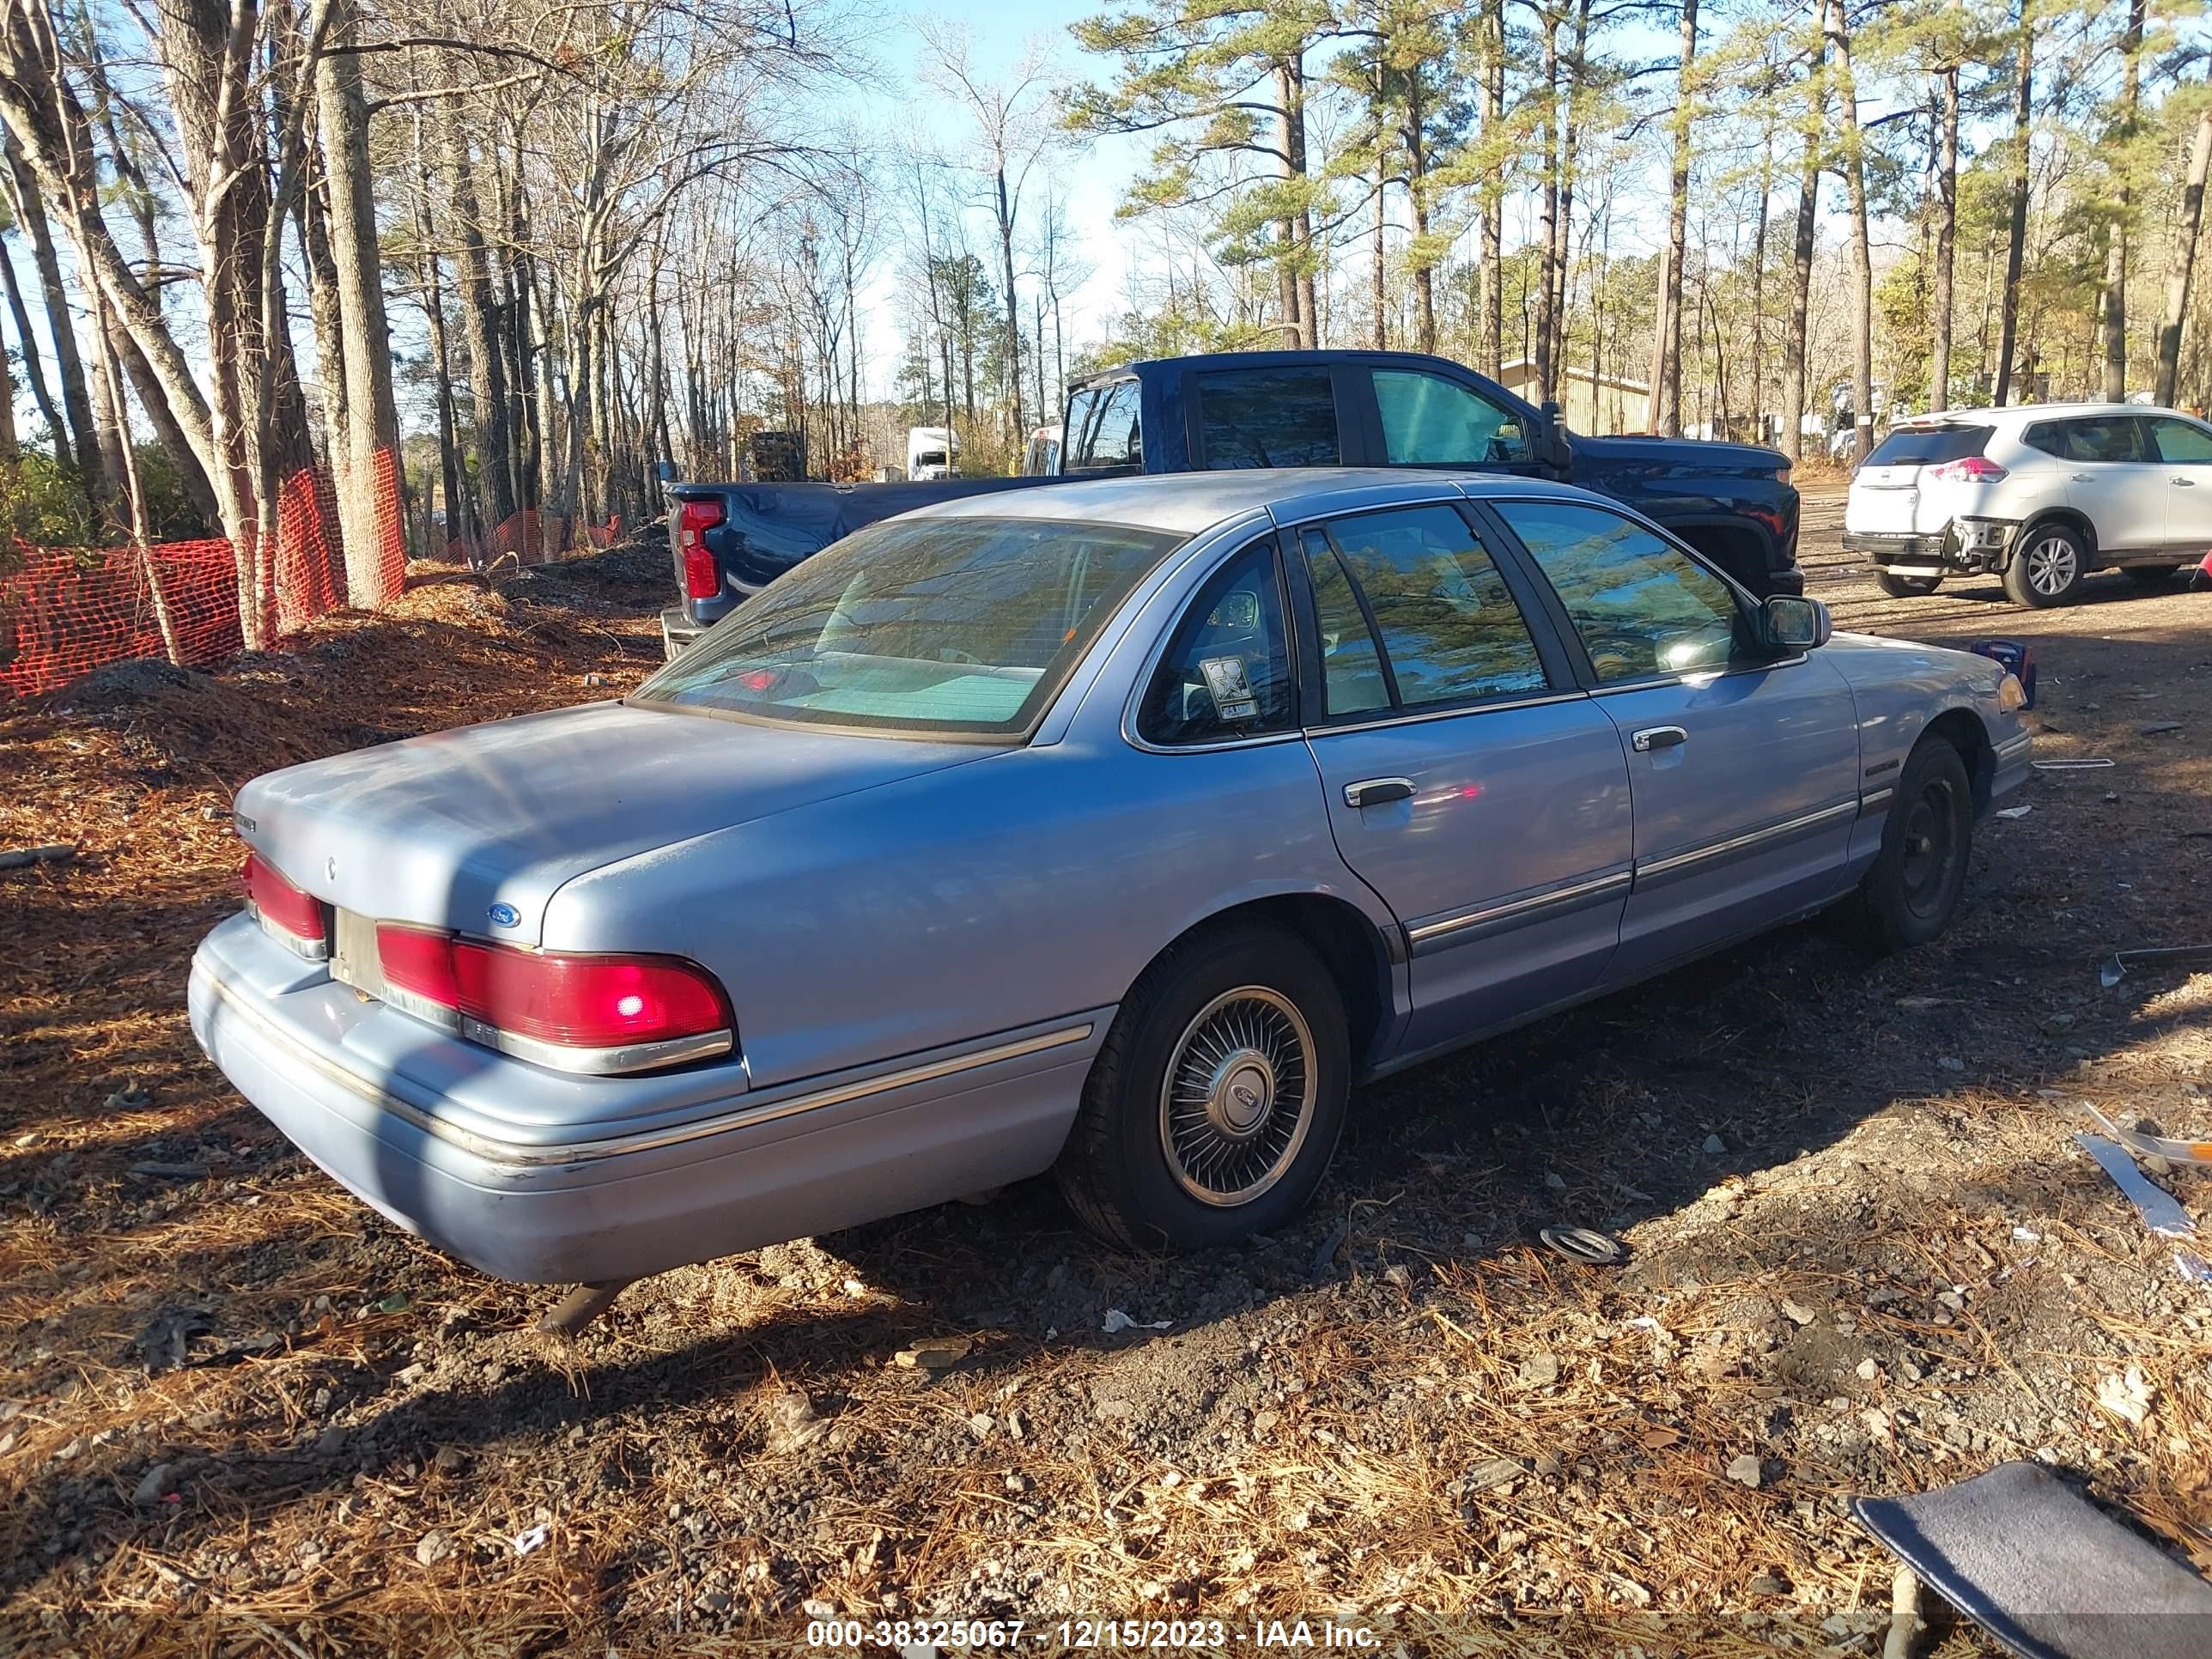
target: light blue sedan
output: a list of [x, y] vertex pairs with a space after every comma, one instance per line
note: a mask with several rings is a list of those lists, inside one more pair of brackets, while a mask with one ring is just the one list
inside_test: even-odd
[[1127, 1247], [1200, 1248], [1285, 1224], [1323, 1179], [1355, 1085], [1844, 901], [1890, 947], [1934, 938], [1960, 903], [1972, 826], [2028, 769], [2018, 682], [1982, 656], [1831, 632], [1816, 602], [1749, 598], [1684, 547], [1613, 502], [1562, 486], [1471, 475], [1327, 470], [1100, 480], [949, 503], [863, 529], [782, 577], [627, 698], [402, 742], [266, 775], [238, 795], [250, 904], [198, 950], [189, 987], [194, 1032], [235, 1085], [330, 1174], [399, 1224], [489, 1273], [522, 1281], [605, 1283], [920, 1207], [1052, 1170], [1085, 1223]]

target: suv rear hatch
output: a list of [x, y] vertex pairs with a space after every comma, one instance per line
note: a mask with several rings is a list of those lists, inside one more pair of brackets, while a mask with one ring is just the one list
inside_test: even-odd
[[1846, 505], [1845, 530], [1859, 535], [1936, 536], [1942, 534], [1957, 514], [1972, 502], [1980, 480], [1960, 475], [1963, 464], [1980, 460], [1993, 427], [1960, 422], [1928, 422], [1899, 425], [1885, 436], [1853, 476]]

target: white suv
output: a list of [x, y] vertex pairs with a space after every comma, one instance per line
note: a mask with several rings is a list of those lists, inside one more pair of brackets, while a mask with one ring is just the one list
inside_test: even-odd
[[2020, 604], [2042, 608], [2074, 600], [2089, 571], [2118, 567], [2146, 586], [2161, 583], [2212, 550], [2212, 426], [2167, 410], [2113, 404], [2050, 404], [1949, 411], [1917, 417], [1893, 427], [1853, 475], [1846, 508], [1844, 548], [1870, 558], [1883, 591], [1895, 597], [1930, 593], [1950, 574], [2001, 574], [2007, 593]]

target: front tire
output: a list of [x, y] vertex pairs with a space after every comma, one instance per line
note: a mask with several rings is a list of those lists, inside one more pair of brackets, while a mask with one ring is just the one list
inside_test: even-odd
[[1885, 823], [1881, 850], [1862, 884], [1858, 902], [1863, 930], [1875, 949], [1886, 952], [1928, 943], [1942, 934], [1955, 914], [1962, 895], [1970, 850], [1973, 810], [1968, 769], [1957, 749], [1940, 737], [1928, 737], [1916, 747], [1900, 774]]
[[2087, 553], [2080, 534], [2062, 526], [2045, 525], [2025, 537], [2004, 573], [2004, 590], [2014, 602], [2033, 608], [2049, 608], [2073, 602], [2087, 574]]
[[1942, 582], [1942, 577], [1911, 576], [1897, 574], [1879, 569], [1875, 574], [1876, 584], [1885, 594], [1894, 599], [1928, 596], [1936, 592]]
[[1336, 983], [1313, 951], [1294, 935], [1275, 927], [1246, 925], [1202, 935], [1174, 947], [1150, 967], [1124, 1000], [1088, 1078], [1076, 1123], [1054, 1171], [1061, 1191], [1080, 1221], [1107, 1242], [1133, 1250], [1184, 1251], [1218, 1246], [1285, 1224], [1310, 1200], [1332, 1158], [1346, 1116], [1349, 1069], [1346, 1014]]

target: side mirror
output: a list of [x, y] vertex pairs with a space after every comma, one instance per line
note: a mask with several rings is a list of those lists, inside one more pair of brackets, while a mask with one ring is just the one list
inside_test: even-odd
[[1762, 629], [1767, 647], [1778, 652], [1805, 651], [1820, 647], [1832, 636], [1832, 623], [1826, 607], [1820, 601], [1787, 595], [1773, 595], [1765, 599], [1762, 609]]

